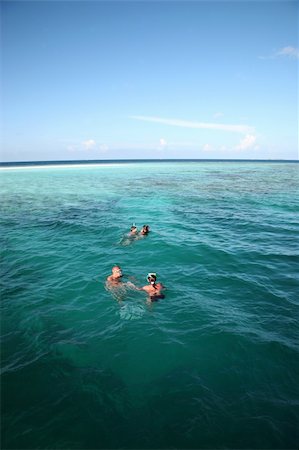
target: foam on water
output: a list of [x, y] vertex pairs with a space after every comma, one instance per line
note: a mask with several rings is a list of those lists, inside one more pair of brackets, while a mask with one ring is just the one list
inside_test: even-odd
[[[157, 163], [97, 166], [55, 167], [2, 171], [1, 239], [2, 243], [2, 407], [2, 448], [257, 448], [296, 448], [298, 440], [298, 285], [298, 164], [292, 163]], [[150, 304], [144, 292], [125, 287], [122, 292], [115, 293], [105, 288], [105, 279], [114, 264], [120, 264], [128, 280], [140, 287], [146, 284], [147, 272], [157, 272], [159, 280], [166, 285], [166, 298]], [[126, 234], [134, 221], [140, 227], [147, 222], [153, 231], [143, 239], [127, 242]]]

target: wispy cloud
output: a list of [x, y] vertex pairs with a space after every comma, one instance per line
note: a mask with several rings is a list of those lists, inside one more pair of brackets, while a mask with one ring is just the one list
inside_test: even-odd
[[68, 145], [67, 145], [66, 149], [71, 152], [86, 151], [91, 151], [94, 153], [98, 152], [103, 153], [107, 153], [105, 152], [109, 151], [109, 147], [107, 144], [103, 143], [97, 143], [96, 140], [92, 139], [87, 139], [87, 140], [80, 142], [74, 142]]
[[295, 47], [291, 46], [287, 46], [280, 49], [279, 49], [268, 56], [260, 56], [259, 59], [271, 59], [284, 58], [295, 59], [299, 59], [299, 49]]
[[151, 116], [137, 116], [133, 115], [135, 116], [130, 116], [131, 119], [135, 119], [137, 120], [158, 123], [173, 126], [186, 128], [201, 129], [209, 129], [230, 132], [242, 133], [243, 134], [252, 132], [253, 128], [247, 125], [222, 124], [218, 123], [209, 123], [189, 121], [180, 119], [176, 119], [166, 118]]
[[165, 148], [167, 146], [167, 142], [164, 138], [160, 138], [159, 143], [160, 147]]
[[299, 57], [299, 51], [297, 48], [290, 46], [288, 46], [283, 48], [277, 52], [277, 56], [283, 56], [295, 59], [298, 59]]

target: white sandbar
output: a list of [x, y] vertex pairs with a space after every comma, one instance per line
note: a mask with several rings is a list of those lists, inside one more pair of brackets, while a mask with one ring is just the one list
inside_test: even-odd
[[129, 165], [134, 163], [127, 162], [125, 163], [105, 163], [87, 164], [89, 163], [83, 164], [85, 163], [79, 164], [62, 164], [44, 165], [40, 165], [8, 166], [2, 166], [0, 167], [0, 171], [3, 170], [26, 170], [30, 169], [30, 170], [54, 168], [56, 169], [63, 168], [76, 168], [97, 167], [102, 167], [100, 168], [109, 167], [120, 167]]

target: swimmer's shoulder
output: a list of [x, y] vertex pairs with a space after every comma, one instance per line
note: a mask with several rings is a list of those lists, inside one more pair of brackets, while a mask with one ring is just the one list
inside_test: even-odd
[[151, 291], [150, 290], [150, 286], [146, 285], [141, 288], [141, 289], [146, 291], [147, 292]]

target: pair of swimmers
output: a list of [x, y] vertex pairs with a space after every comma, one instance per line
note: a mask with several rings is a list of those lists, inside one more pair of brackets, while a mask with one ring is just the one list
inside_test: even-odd
[[140, 232], [138, 232], [138, 229], [134, 223], [131, 227], [129, 234], [129, 236], [139, 236], [137, 235], [143, 236], [148, 234], [150, 230], [149, 225], [143, 225], [143, 226]]
[[[147, 276], [148, 285], [142, 287], [138, 287], [133, 284], [134, 283], [128, 282], [125, 284], [134, 289], [147, 292], [150, 301], [156, 301], [159, 299], [164, 298], [162, 291], [165, 287], [159, 282], [157, 282], [157, 277], [156, 273], [149, 273]], [[123, 274], [121, 267], [116, 265], [116, 266], [112, 267], [112, 274], [108, 276], [106, 280], [106, 284], [108, 288], [115, 288], [120, 287], [124, 284], [122, 280]]]
[[150, 232], [150, 228], [149, 225], [143, 225], [143, 226], [139, 232], [137, 226], [133, 224], [130, 229], [130, 231], [123, 236], [120, 241], [120, 245], [125, 246], [131, 245], [133, 243], [138, 240], [143, 239]]

